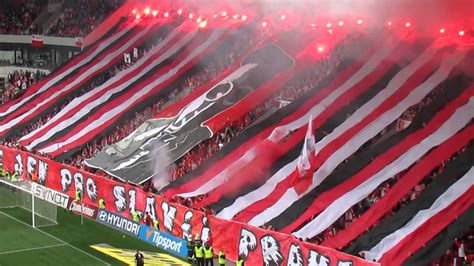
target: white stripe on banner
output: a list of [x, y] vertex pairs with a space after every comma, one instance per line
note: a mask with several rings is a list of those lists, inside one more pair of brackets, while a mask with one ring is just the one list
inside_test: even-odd
[[88, 63], [108, 46], [116, 41], [128, 32], [134, 27], [136, 23], [135, 23], [123, 28], [121, 31], [111, 36], [107, 39], [102, 42], [91, 54], [80, 61], [79, 63], [75, 64], [66, 70], [49, 81], [45, 84], [33, 94], [23, 99], [14, 105], [10, 106], [6, 111], [0, 114], [1, 117], [7, 115], [16, 110], [27, 102], [32, 98], [41, 93], [45, 91], [53, 85], [77, 69]]
[[64, 146], [74, 142], [112, 118], [117, 114], [125, 110], [134, 104], [141, 97], [151, 91], [155, 87], [164, 82], [175, 75], [179, 70], [209, 47], [213, 43], [221, 37], [224, 31], [222, 30], [215, 30], [208, 39], [193, 51], [182, 61], [176, 66], [165, 74], [161, 76], [125, 101], [124, 103], [103, 114], [100, 118], [90, 123], [76, 134], [70, 138], [59, 143], [54, 143], [42, 149], [41, 152], [46, 153], [50, 153], [62, 148]]
[[394, 247], [408, 235], [415, 231], [415, 230], [421, 226], [431, 218], [448, 207], [459, 198], [465, 194], [474, 184], [474, 167], [472, 167], [464, 176], [452, 185], [439, 197], [436, 200], [430, 207], [430, 208], [419, 211], [406, 225], [384, 238], [370, 250], [365, 252], [365, 258], [371, 261], [374, 260], [378, 261], [383, 255]]
[[451, 71], [464, 57], [467, 52], [457, 52], [444, 59], [439, 69], [430, 77], [411, 92], [403, 101], [399, 102], [396, 106], [379, 117], [359, 132], [339, 149], [330, 156], [313, 175], [313, 184], [301, 195], [297, 194], [293, 187], [289, 188], [285, 193], [274, 205], [269, 207], [263, 212], [253, 218], [250, 222], [251, 225], [261, 225], [279, 215], [296, 201], [318, 186], [328, 176], [329, 176], [336, 167], [360, 148], [365, 143], [377, 135], [382, 130], [394, 121], [409, 107], [420, 102], [429, 92], [446, 79]]
[[[71, 110], [82, 104], [87, 98], [92, 97], [98, 93], [103, 94], [102, 96], [89, 103], [71, 117], [67, 118], [59, 124], [52, 128], [41, 136], [33, 140], [30, 145], [26, 145], [28, 149], [31, 149], [40, 143], [47, 140], [55, 134], [63, 130], [67, 127], [73, 125], [80, 119], [85, 116], [90, 114], [89, 112], [96, 107], [108, 101], [112, 95], [121, 91], [135, 82], [155, 67], [174, 54], [191, 40], [197, 32], [197, 29], [192, 31], [187, 32], [185, 36], [157, 58], [150, 63], [147, 59], [157, 53], [177, 35], [180, 31], [174, 31], [172, 35], [165, 39], [160, 45], [155, 47], [148, 53], [146, 58], [142, 58], [137, 64], [111, 79], [102, 85], [90, 92], [82, 96], [75, 99], [44, 125], [40, 128], [22, 138], [23, 139], [27, 139], [35, 134], [36, 132], [60, 119]], [[104, 93], [102, 90], [109, 89], [112, 84], [143, 65], [147, 65], [138, 74], [117, 86], [114, 86], [113, 89], [108, 90]]]
[[[405, 81], [432, 57], [436, 53], [436, 49], [433, 50], [431, 46], [409, 65], [403, 69], [388, 83], [387, 87], [380, 92], [368, 102], [362, 106], [332, 132], [316, 144], [316, 150], [320, 151], [329, 143], [328, 139], [335, 139], [349, 129], [366, 117], [389, 97], [395, 93], [403, 85]], [[231, 219], [241, 211], [256, 202], [263, 199], [269, 195], [279, 183], [285, 179], [295, 168], [296, 159], [285, 166], [276, 173], [262, 186], [256, 190], [248, 194], [238, 198], [235, 203], [222, 210], [217, 216], [226, 219]]]
[[[284, 132], [288, 133], [290, 129], [293, 130], [305, 125], [307, 122], [310, 116], [316, 118], [331, 104], [347, 91], [362, 80], [368, 75], [373, 72], [379, 64], [391, 54], [397, 42], [391, 40], [379, 50], [355, 73], [345, 82], [305, 114], [296, 120], [286, 125], [275, 128], [272, 133], [267, 139], [277, 142], [280, 141], [275, 136], [275, 132], [281, 132], [277, 134], [282, 138], [284, 136]], [[254, 160], [259, 155], [255, 148], [251, 148], [237, 160], [214, 177], [195, 190], [190, 192], [177, 194], [182, 197], [193, 197], [205, 194], [209, 192], [228, 181], [233, 175], [241, 170], [243, 165], [245, 165]], [[230, 219], [227, 215], [225, 219]]]
[[312, 238], [325, 230], [331, 225], [350, 208], [365, 198], [377, 188], [382, 183], [408, 168], [425, 155], [428, 151], [444, 142], [469, 123], [474, 115], [474, 97], [471, 97], [467, 104], [457, 109], [455, 113], [436, 131], [418, 144], [412, 147], [398, 158], [361, 184], [354, 189], [348, 192], [333, 202], [315, 218], [292, 235], [297, 237], [308, 238]]
[[142, 31], [129, 40], [129, 41], [118, 49], [113, 52], [109, 54], [102, 60], [96, 64], [92, 66], [73, 81], [69, 83], [64, 87], [60, 90], [56, 91], [46, 99], [39, 103], [34, 106], [26, 112], [21, 115], [16, 117], [7, 123], [0, 126], [0, 132], [4, 131], [13, 127], [23, 119], [33, 113], [38, 109], [44, 105], [48, 104], [51, 100], [57, 97], [62, 93], [67, 91], [98, 71], [101, 68], [108, 64], [117, 56], [121, 54], [128, 49], [129, 49], [132, 44], [145, 35], [155, 26], [154, 23], [150, 23], [146, 28], [146, 29]]

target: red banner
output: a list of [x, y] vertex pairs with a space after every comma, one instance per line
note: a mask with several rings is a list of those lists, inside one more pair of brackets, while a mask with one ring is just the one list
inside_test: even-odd
[[223, 248], [227, 258], [235, 261], [239, 255], [250, 265], [377, 265], [353, 256], [331, 249], [297, 240], [293, 236], [272, 231], [262, 229], [234, 221], [223, 220], [183, 206], [169, 202], [157, 195], [145, 192], [139, 188], [80, 170], [74, 167], [56, 162], [30, 153], [0, 146], [0, 163], [9, 173], [17, 172], [22, 179], [30, 181], [33, 176], [37, 178], [37, 182], [50, 188], [67, 194], [71, 197], [75, 198], [74, 192], [77, 186], [82, 190], [82, 200], [85, 205], [96, 213], [99, 199], [104, 199], [107, 210], [131, 219], [131, 210], [135, 210], [143, 215], [146, 212], [160, 221], [160, 229], [181, 238], [185, 238], [189, 235], [195, 237], [198, 233], [204, 242], [211, 241], [216, 253]]

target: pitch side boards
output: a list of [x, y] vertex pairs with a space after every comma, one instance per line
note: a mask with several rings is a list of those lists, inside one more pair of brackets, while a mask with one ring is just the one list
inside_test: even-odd
[[187, 250], [186, 241], [182, 239], [173, 236], [160, 231], [154, 229], [145, 225], [141, 225], [139, 231], [139, 235], [138, 235], [140, 239], [158, 247], [166, 251], [174, 254], [181, 257], [186, 258], [187, 256]]

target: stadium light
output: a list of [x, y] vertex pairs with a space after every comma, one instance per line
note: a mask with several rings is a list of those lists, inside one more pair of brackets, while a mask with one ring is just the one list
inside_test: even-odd
[[459, 36], [464, 36], [465, 34], [464, 30], [461, 30], [458, 32]]

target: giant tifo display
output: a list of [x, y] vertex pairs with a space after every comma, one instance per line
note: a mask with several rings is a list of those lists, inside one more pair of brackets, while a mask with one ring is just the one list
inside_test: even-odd
[[[474, 123], [474, 5], [467, 0], [443, 1], [379, 1], [370, 4], [352, 0], [336, 1], [301, 0], [297, 1], [248, 0], [242, 1], [171, 1], [96, 2], [110, 16], [74, 21], [74, 8], [67, 9], [64, 20], [51, 25], [40, 47], [57, 40], [46, 36], [56, 34], [72, 38], [78, 53], [46, 76], [15, 72], [7, 78], [0, 107], [1, 167], [18, 182], [34, 183], [75, 198], [79, 190], [88, 212], [82, 213], [77, 202], [65, 204], [78, 213], [141, 239], [176, 256], [186, 258], [183, 239], [198, 237], [213, 246], [215, 255], [224, 249], [228, 260], [249, 265], [459, 265], [473, 262], [474, 238]], [[162, 232], [132, 221], [135, 213], [159, 221]], [[6, 34], [24, 34], [30, 26], [12, 27]], [[83, 2], [79, 13], [93, 12], [94, 8]], [[32, 32], [32, 46], [44, 37]], [[45, 6], [31, 4], [29, 8], [37, 12]]]

